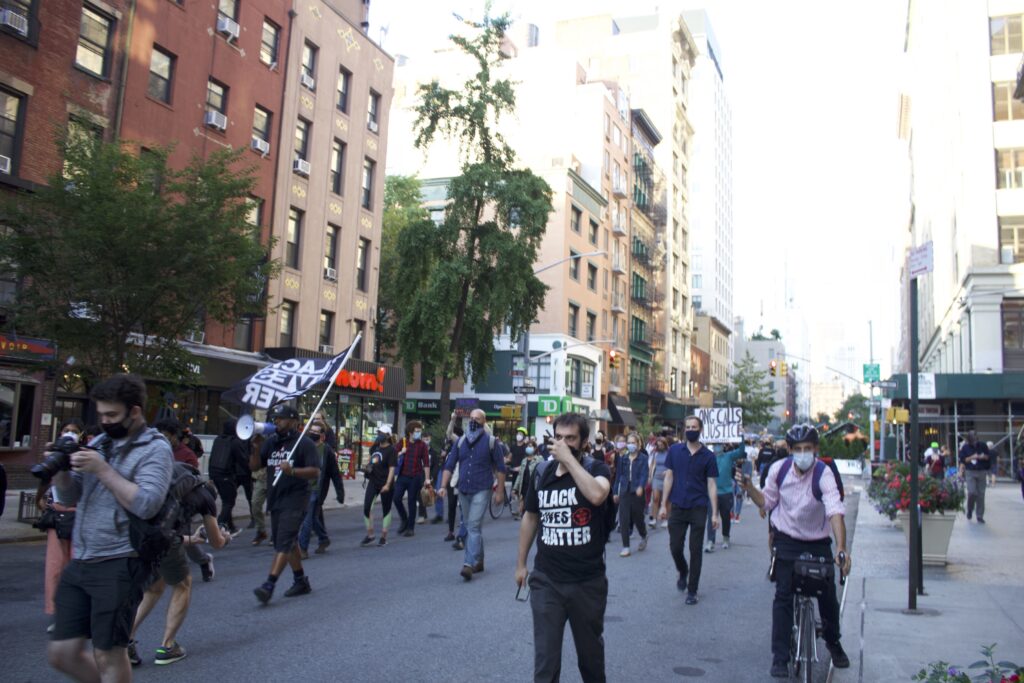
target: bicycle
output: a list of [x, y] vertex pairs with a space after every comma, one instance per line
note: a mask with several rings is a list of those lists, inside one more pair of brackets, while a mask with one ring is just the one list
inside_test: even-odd
[[[818, 661], [817, 650], [817, 639], [820, 635], [820, 625], [816, 624], [814, 598], [820, 598], [824, 593], [828, 584], [834, 580], [834, 565], [827, 558], [803, 552], [794, 566], [793, 587], [793, 599], [794, 605], [792, 638], [790, 647], [789, 672], [791, 678], [797, 678], [804, 683], [811, 683], [813, 664]], [[845, 553], [839, 552], [838, 559], [841, 567], [845, 562]], [[845, 583], [845, 576], [840, 569], [840, 586]]]
[[514, 508], [513, 506], [512, 493], [512, 482], [506, 482], [505, 487], [505, 493], [503, 501], [500, 505], [496, 505], [493, 497], [493, 493], [497, 491], [497, 481], [492, 485], [492, 495], [489, 500], [488, 505], [489, 513], [492, 519], [498, 520], [507, 508], [515, 519], [518, 515], [518, 499]]

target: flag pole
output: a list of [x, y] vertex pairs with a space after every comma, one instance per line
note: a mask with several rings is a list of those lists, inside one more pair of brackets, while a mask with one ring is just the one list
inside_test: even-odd
[[[331, 378], [316, 407], [312, 412], [312, 416], [316, 416], [319, 412], [329, 394], [331, 387], [335, 385], [338, 376], [347, 363], [353, 351], [361, 340], [361, 332], [359, 332], [348, 349], [341, 363]], [[306, 435], [311, 425], [313, 420], [311, 419], [306, 421], [305, 426], [293, 445], [286, 460], [291, 463], [295, 451], [302, 438]], [[274, 480], [271, 485], [276, 485], [281, 476], [282, 472], [279, 467], [275, 473]]]

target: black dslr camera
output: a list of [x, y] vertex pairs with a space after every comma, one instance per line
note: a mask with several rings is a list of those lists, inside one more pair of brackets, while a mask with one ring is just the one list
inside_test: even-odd
[[51, 446], [48, 452], [42, 461], [31, 467], [30, 473], [42, 481], [48, 481], [61, 471], [67, 471], [71, 469], [71, 463], [70, 456], [81, 449], [78, 439], [71, 435], [64, 435], [57, 439]]

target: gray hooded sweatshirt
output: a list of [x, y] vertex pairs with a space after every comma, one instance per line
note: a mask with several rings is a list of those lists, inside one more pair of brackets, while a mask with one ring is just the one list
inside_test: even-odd
[[[130, 543], [128, 515], [112, 492], [103, 485], [94, 474], [73, 472], [69, 478], [61, 477], [65, 485], [56, 487], [61, 500], [76, 508], [72, 547], [72, 558], [83, 561], [97, 561], [137, 555]], [[123, 477], [136, 484], [139, 488], [128, 509], [140, 518], [149, 519], [159, 511], [165, 500], [172, 477], [173, 457], [169, 442], [155, 429], [147, 427], [119, 447], [106, 435], [102, 435], [92, 443], [92, 447], [107, 455], [108, 463]]]

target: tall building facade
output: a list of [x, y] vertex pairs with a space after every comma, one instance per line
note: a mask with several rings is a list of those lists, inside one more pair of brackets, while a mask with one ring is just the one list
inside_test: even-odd
[[734, 315], [734, 270], [732, 166], [732, 112], [721, 61], [722, 52], [713, 32], [707, 12], [701, 10], [684, 12], [683, 17], [697, 47], [696, 59], [693, 67], [688, 110], [694, 129], [690, 182], [691, 198], [687, 207], [691, 236], [691, 298], [695, 311], [713, 316], [727, 331], [727, 374], [731, 374], [731, 363], [734, 357], [731, 325]]

